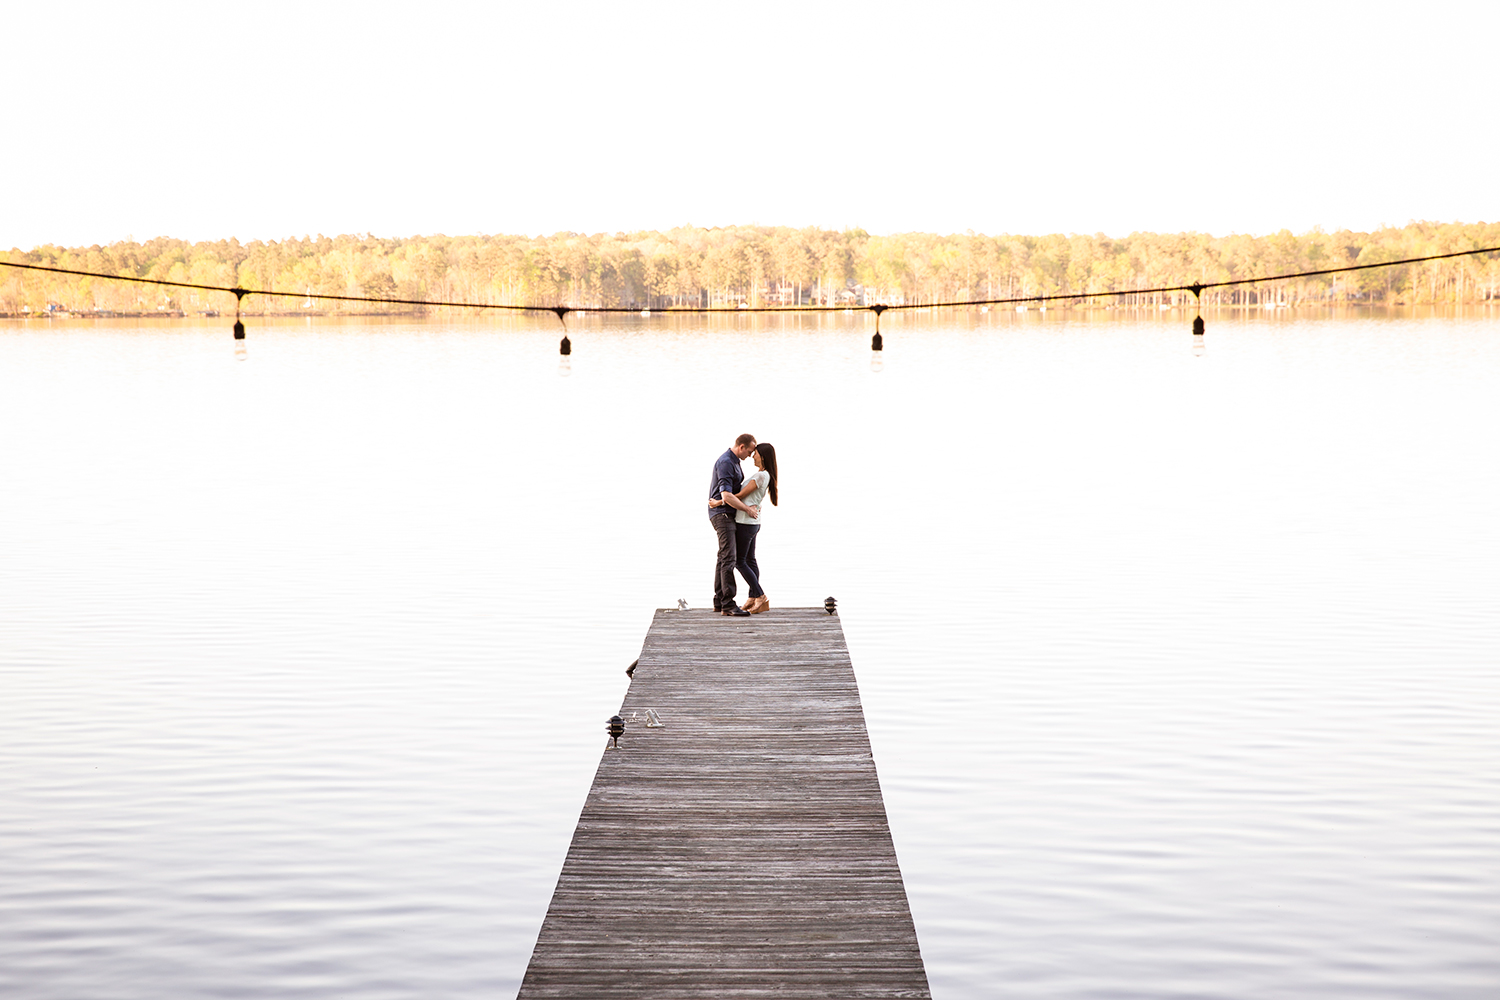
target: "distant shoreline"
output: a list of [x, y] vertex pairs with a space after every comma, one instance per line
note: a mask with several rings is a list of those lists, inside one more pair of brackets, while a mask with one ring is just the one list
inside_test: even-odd
[[[1092, 302], [1042, 307], [922, 306], [897, 315], [912, 318], [943, 314], [1039, 319], [1062, 315], [1115, 316], [1143, 319], [1157, 316], [1178, 320], [1200, 313], [1211, 316], [1235, 315], [1268, 320], [1294, 315], [1305, 318], [1318, 314], [1331, 316], [1361, 313], [1422, 318], [1447, 315], [1500, 315], [1500, 300], [1456, 303], [1385, 303], [1304, 301], [1290, 304], [1257, 304], [1125, 306]], [[416, 322], [451, 323], [458, 319], [546, 325], [551, 333], [556, 321], [549, 315], [501, 313], [433, 307], [430, 311], [381, 312], [281, 311], [243, 313], [245, 320], [317, 320], [398, 319]], [[606, 314], [614, 325], [631, 325], [672, 320], [696, 322], [736, 322], [792, 319], [811, 324], [835, 315], [871, 315], [863, 306], [814, 313], [790, 310], [739, 314], [731, 310], [712, 314], [656, 312], [643, 318], [633, 314]], [[0, 320], [47, 325], [118, 320], [151, 321], [220, 321], [224, 314], [165, 312], [65, 312], [50, 313], [0, 313]], [[588, 317], [587, 308], [571, 314], [571, 324]]]
[[[314, 299], [319, 295], [538, 307], [635, 309], [920, 306], [940, 302], [1102, 295], [1101, 308], [1177, 308], [1193, 302], [1192, 292], [1148, 290], [1256, 280], [1269, 276], [1368, 265], [1500, 246], [1500, 223], [1440, 224], [1417, 222], [1365, 234], [1349, 231], [1218, 237], [1194, 233], [1136, 233], [1122, 239], [1080, 234], [1039, 236], [911, 233], [876, 237], [863, 231], [751, 226], [587, 235], [382, 238], [359, 235], [242, 244], [235, 240], [193, 243], [166, 238], [83, 248], [46, 247], [5, 252], [9, 261], [138, 278], [283, 293], [280, 315], [422, 315], [403, 305], [386, 313], [355, 302], [347, 313]], [[1203, 306], [1264, 308], [1312, 304], [1456, 304], [1500, 301], [1500, 254], [1203, 289]], [[55, 312], [133, 316], [234, 311], [232, 294], [0, 268], [0, 316]]]

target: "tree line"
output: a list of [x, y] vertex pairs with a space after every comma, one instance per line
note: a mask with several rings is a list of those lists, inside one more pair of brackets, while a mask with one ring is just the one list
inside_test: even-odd
[[[295, 292], [300, 299], [248, 298], [248, 311], [380, 313], [427, 311], [399, 305], [318, 302], [317, 293], [395, 299], [503, 304], [630, 307], [914, 304], [1108, 292], [1119, 296], [1080, 304], [1148, 307], [1191, 300], [1190, 292], [1162, 295], [1146, 289], [1373, 263], [1500, 245], [1500, 223], [1415, 223], [1368, 232], [1281, 232], [1267, 236], [1135, 233], [1118, 240], [1101, 234], [1036, 236], [910, 233], [880, 236], [860, 230], [743, 226], [626, 233], [387, 238], [355, 235], [248, 242], [229, 240], [193, 243], [167, 238], [81, 247], [44, 246], [6, 254], [14, 261], [133, 277]], [[1488, 302], [1500, 299], [1500, 255], [1487, 255], [1203, 292], [1204, 305], [1253, 307], [1274, 304], [1430, 304]], [[0, 268], [0, 313], [15, 316], [58, 310], [110, 313], [192, 312], [233, 309], [233, 296]]]

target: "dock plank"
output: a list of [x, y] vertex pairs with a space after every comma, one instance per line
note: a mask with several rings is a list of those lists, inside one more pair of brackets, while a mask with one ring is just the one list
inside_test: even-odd
[[[885, 811], [850, 658], [839, 619], [819, 609], [775, 609], [749, 619], [724, 618], [708, 611], [657, 611], [621, 712], [629, 726], [618, 751], [603, 752], [517, 1000], [553, 998], [868, 998], [931, 997]], [[645, 729], [645, 709], [656, 708], [667, 728]]]

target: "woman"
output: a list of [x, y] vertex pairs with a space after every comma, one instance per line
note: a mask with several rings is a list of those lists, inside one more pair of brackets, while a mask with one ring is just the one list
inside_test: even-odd
[[769, 602], [760, 585], [758, 564], [755, 555], [756, 542], [760, 524], [761, 503], [768, 493], [773, 505], [779, 505], [778, 477], [775, 451], [773, 446], [767, 443], [756, 444], [752, 456], [757, 472], [747, 479], [737, 495], [754, 513], [736, 510], [735, 517], [737, 562], [736, 568], [749, 586], [749, 597], [742, 609], [753, 614], [768, 610]]

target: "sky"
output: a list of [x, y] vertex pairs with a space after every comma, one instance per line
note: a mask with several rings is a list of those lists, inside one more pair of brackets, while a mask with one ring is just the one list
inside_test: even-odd
[[1373, 228], [1416, 220], [1478, 222], [1500, 219], [1493, 47], [1500, 38], [1500, 3], [1487, 2], [1261, 2], [1256, 4], [1051, 2], [798, 3], [380, 2], [49, 4], [26, 0], [4, 10], [9, 95], [0, 132], [0, 248], [88, 244], [155, 237], [264, 239], [363, 232], [389, 236], [622, 231], [745, 224], [981, 233], [1196, 231], [1214, 234]]

